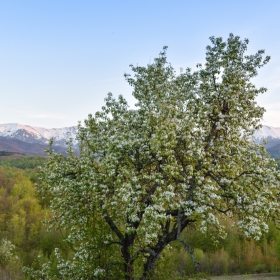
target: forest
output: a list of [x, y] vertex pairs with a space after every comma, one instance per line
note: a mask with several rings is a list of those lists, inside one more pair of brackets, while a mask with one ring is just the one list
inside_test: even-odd
[[[5, 159], [1, 161], [0, 170], [0, 260], [1, 269], [0, 279], [29, 279], [27, 275], [23, 273], [23, 267], [38, 269], [42, 263], [50, 262], [53, 269], [53, 275], [57, 274], [57, 261], [54, 254], [55, 248], [59, 248], [66, 259], [72, 257], [73, 253], [71, 246], [65, 241], [67, 233], [60, 230], [48, 229], [48, 225], [42, 222], [51, 214], [48, 201], [40, 198], [36, 192], [34, 185], [38, 182], [36, 176], [38, 167], [30, 168], [33, 164], [45, 161], [45, 158], [37, 157], [22, 157], [20, 168], [17, 161]], [[199, 263], [199, 272], [203, 275], [224, 275], [275, 272], [280, 270], [280, 233], [271, 222], [269, 230], [258, 242], [247, 237], [231, 227], [232, 221], [226, 218], [223, 222], [226, 227], [227, 237], [216, 242], [212, 239], [210, 232], [202, 233], [194, 228], [188, 229], [182, 235], [194, 249], [194, 254]], [[154, 279], [185, 279], [194, 273], [193, 263], [182, 245], [174, 242], [165, 252], [156, 269]], [[104, 251], [110, 249], [104, 247]]]

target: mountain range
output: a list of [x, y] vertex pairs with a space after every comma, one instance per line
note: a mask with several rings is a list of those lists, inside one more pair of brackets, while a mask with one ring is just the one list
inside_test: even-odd
[[77, 127], [75, 126], [71, 127], [57, 128], [48, 129], [40, 127], [35, 127], [27, 125], [23, 125], [15, 123], [11, 123], [7, 124], [0, 124], [0, 151], [14, 152], [21, 153], [28, 155], [47, 155], [44, 151], [47, 147], [50, 140], [52, 138], [54, 139], [53, 148], [55, 152], [65, 154], [67, 149], [66, 143], [71, 139], [73, 140], [74, 147], [78, 147], [76, 139]]
[[278, 159], [280, 158], [280, 127], [275, 127], [264, 125], [260, 129], [255, 131], [254, 136], [254, 138], [255, 142], [260, 143], [266, 140], [267, 144], [266, 145], [266, 149], [270, 154], [273, 158]]
[[[47, 155], [44, 151], [52, 137], [54, 140], [53, 149], [59, 153], [65, 154], [67, 149], [67, 142], [72, 138], [75, 149], [79, 147], [76, 138], [77, 130], [77, 126], [47, 129], [40, 127], [35, 127], [27, 125], [23, 125], [16, 123], [11, 123], [7, 124], [0, 124], [0, 151], [14, 152], [29, 155]], [[263, 127], [254, 132], [254, 142], [260, 143], [265, 140], [267, 141], [266, 148], [271, 155], [276, 158], [280, 158], [280, 128], [263, 125]]]

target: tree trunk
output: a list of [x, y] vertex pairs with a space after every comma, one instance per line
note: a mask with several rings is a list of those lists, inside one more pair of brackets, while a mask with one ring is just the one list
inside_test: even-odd
[[141, 280], [147, 280], [151, 279], [154, 273], [155, 265], [156, 259], [157, 261], [158, 256], [156, 256], [150, 255], [150, 256], [144, 266], [144, 270], [143, 275], [140, 279]]
[[124, 270], [125, 280], [134, 280], [134, 274], [133, 263], [133, 259], [129, 251], [130, 246], [133, 244], [134, 238], [133, 236], [126, 235], [123, 241], [123, 245], [121, 250], [122, 256], [124, 260], [125, 264], [124, 265]]

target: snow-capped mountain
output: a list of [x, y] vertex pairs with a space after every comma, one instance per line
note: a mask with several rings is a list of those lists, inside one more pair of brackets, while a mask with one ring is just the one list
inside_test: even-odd
[[77, 143], [76, 139], [77, 127], [75, 126], [71, 127], [57, 128], [48, 129], [40, 127], [36, 127], [14, 123], [10, 123], [8, 124], [0, 124], [0, 137], [5, 138], [14, 139], [29, 143], [48, 144], [50, 139], [54, 137], [54, 145], [57, 145], [65, 147], [67, 142], [72, 138], [75, 145]]
[[[66, 142], [72, 138], [75, 145], [77, 144], [76, 137], [77, 130], [77, 126], [59, 128], [45, 129], [47, 128], [29, 126], [16, 123], [10, 123], [8, 124], [0, 124], [0, 137], [16, 139], [24, 142], [31, 143], [48, 144], [50, 139], [54, 137], [54, 145], [66, 146]], [[270, 142], [273, 140], [280, 142], [280, 128], [265, 125], [257, 131], [255, 131], [254, 136], [255, 141], [259, 143], [266, 139]]]
[[255, 138], [260, 140], [268, 138], [279, 138], [280, 140], [280, 127], [275, 127], [264, 125], [260, 129], [255, 131], [254, 136]]
[[273, 158], [278, 159], [280, 158], [280, 127], [275, 127], [264, 125], [263, 126], [263, 127], [256, 131], [255, 131], [254, 135], [254, 139], [257, 143], [261, 143], [265, 140], [267, 141], [266, 148], [267, 151]]
[[268, 142], [266, 146], [267, 149], [274, 146], [278, 144], [280, 144], [280, 127], [275, 127], [264, 125], [260, 129], [255, 131], [254, 135], [254, 139], [257, 143], [261, 143], [263, 140], [267, 140]]
[[[53, 147], [56, 152], [65, 154], [66, 148], [66, 142], [73, 138], [73, 143], [75, 148], [78, 148], [78, 144], [76, 138], [77, 130], [77, 126], [69, 127], [48, 129], [40, 127], [36, 127], [14, 123], [10, 123], [8, 124], [0, 124], [0, 151], [17, 152], [27, 154], [34, 154], [46, 155], [44, 151], [48, 144], [50, 139], [54, 137], [54, 143]], [[254, 133], [254, 139], [258, 144], [265, 140], [269, 141], [266, 145], [267, 150], [274, 158], [280, 158], [280, 127], [278, 128], [265, 125]]]

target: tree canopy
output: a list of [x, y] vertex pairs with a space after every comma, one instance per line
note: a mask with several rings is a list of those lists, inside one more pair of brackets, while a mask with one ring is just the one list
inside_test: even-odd
[[265, 92], [265, 88], [256, 88], [250, 80], [257, 75], [257, 70], [269, 61], [262, 49], [252, 56], [245, 53], [249, 42], [231, 34], [225, 42], [222, 38], [210, 37], [211, 45], [207, 46], [205, 65], [199, 64], [193, 73], [190, 68], [178, 75], [167, 61], [166, 46], [155, 61], [145, 67], [131, 66], [132, 74], [125, 74], [126, 79], [133, 89], [133, 95], [137, 101], [134, 109], [130, 109], [122, 95], [115, 100], [110, 92], [101, 110], [80, 124], [78, 136], [81, 154], [76, 157], [70, 145], [68, 158], [50, 151], [50, 155], [41, 171], [41, 184], [37, 187], [43, 196], [52, 197], [53, 225], [70, 231], [66, 241], [73, 246], [73, 261], [64, 260], [56, 250], [59, 278], [54, 278], [47, 264], [40, 270], [32, 274], [50, 279], [151, 279], [162, 254], [172, 241], [182, 242], [193, 258], [193, 250], [181, 237], [182, 230], [192, 226], [204, 231], [211, 230], [213, 237], [223, 237], [225, 233], [221, 222], [222, 216], [237, 217], [235, 224], [249, 237], [259, 238], [268, 229], [267, 222], [278, 214], [279, 204], [279, 176], [274, 160], [268, 157], [264, 147], [253, 142], [252, 137], [254, 130], [259, 128], [264, 109], [256, 104], [256, 96]]

